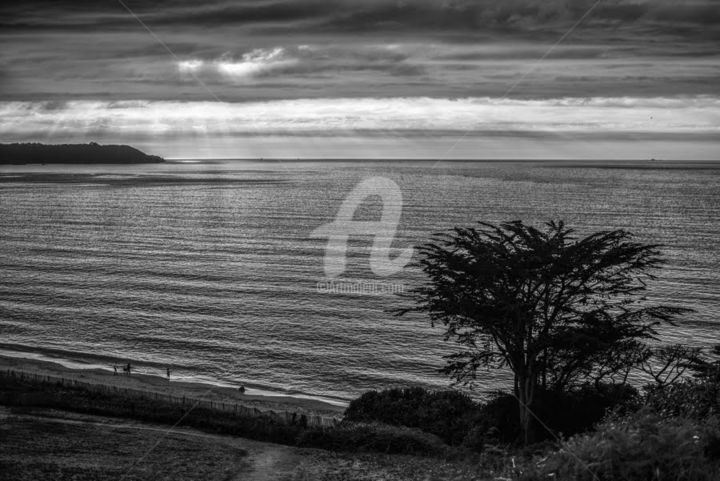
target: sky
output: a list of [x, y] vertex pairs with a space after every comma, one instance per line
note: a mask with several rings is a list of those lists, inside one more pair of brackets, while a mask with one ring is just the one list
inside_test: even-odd
[[516, 159], [520, 158], [717, 160], [720, 150], [720, 0], [261, 0], [74, 1], [4, 2], [0, 9], [0, 141], [128, 143], [154, 154], [184, 158], [343, 158]]

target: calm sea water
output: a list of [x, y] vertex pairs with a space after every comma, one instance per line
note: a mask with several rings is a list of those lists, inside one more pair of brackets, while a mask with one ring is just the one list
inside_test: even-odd
[[[391, 293], [361, 294], [318, 292], [317, 284], [324, 281], [323, 260], [326, 241], [309, 235], [316, 227], [333, 220], [343, 199], [357, 183], [370, 176], [388, 177], [400, 186], [403, 197], [401, 220], [393, 247], [401, 248], [425, 241], [431, 233], [480, 220], [494, 222], [518, 219], [539, 223], [551, 219], [563, 219], [582, 234], [601, 229], [628, 228], [642, 241], [663, 244], [668, 263], [649, 296], [697, 309], [677, 326], [662, 329], [662, 340], [704, 346], [718, 341], [720, 298], [720, 168], [650, 168], [653, 164], [622, 168], [598, 164], [495, 162], [469, 163], [395, 162], [288, 162], [206, 161], [144, 166], [3, 167], [0, 171], [0, 328], [2, 347], [108, 367], [129, 360], [146, 372], [162, 372], [171, 365], [176, 376], [346, 401], [364, 391], [403, 383], [445, 388], [449, 381], [437, 373], [451, 347], [441, 340], [441, 331], [419, 317], [396, 318], [387, 311], [403, 301]], [[370, 236], [350, 239], [347, 271], [338, 281], [391, 283], [409, 288], [421, 280], [410, 267], [381, 280], [369, 270]], [[495, 390], [507, 378], [502, 372], [481, 373], [478, 389]], [[355, 219], [378, 219], [381, 207], [377, 199], [367, 199]]]

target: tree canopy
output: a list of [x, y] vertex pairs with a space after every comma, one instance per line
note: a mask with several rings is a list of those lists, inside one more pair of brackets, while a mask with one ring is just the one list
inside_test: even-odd
[[673, 306], [654, 304], [644, 297], [648, 282], [663, 262], [657, 245], [639, 243], [625, 230], [602, 231], [580, 238], [562, 222], [548, 222], [543, 230], [515, 221], [496, 225], [481, 222], [477, 227], [459, 228], [436, 235], [419, 249], [420, 259], [417, 264], [427, 276], [427, 282], [409, 292], [414, 306], [400, 310], [399, 314], [414, 311], [429, 315], [431, 323], [445, 326], [444, 338], [458, 343], [462, 350], [447, 357], [445, 372], [459, 382], [472, 382], [481, 366], [508, 366], [514, 374], [513, 391], [518, 400], [520, 420], [526, 442], [531, 439], [531, 408], [536, 389], [565, 390], [584, 383], [620, 376], [624, 382], [630, 368], [643, 361], [643, 341], [655, 335], [654, 327], [660, 322], [674, 322], [683, 309]]

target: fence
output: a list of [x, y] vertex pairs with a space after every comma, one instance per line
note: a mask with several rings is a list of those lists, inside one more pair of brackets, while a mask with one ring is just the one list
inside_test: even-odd
[[131, 397], [160, 400], [173, 404], [185, 406], [194, 409], [198, 407], [232, 413], [237, 416], [248, 417], [270, 416], [280, 421], [290, 424], [300, 423], [308, 426], [319, 427], [331, 427], [340, 422], [340, 418], [307, 413], [300, 411], [293, 411], [262, 409], [240, 403], [233, 403], [214, 400], [168, 394], [124, 387], [115, 385], [84, 381], [65, 377], [27, 372], [18, 370], [6, 369], [5, 374], [11, 377], [42, 383], [52, 383], [70, 387], [75, 386], [81, 386], [92, 391], [106, 393], [117, 393]]

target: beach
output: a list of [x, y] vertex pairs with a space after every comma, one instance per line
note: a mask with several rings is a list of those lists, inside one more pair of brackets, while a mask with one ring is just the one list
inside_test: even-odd
[[122, 366], [118, 366], [118, 372], [116, 376], [113, 371], [94, 368], [86, 369], [74, 369], [55, 362], [4, 355], [0, 355], [0, 370], [5, 371], [73, 380], [88, 384], [107, 386], [146, 392], [151, 395], [179, 397], [230, 404], [239, 404], [265, 411], [288, 411], [326, 416], [341, 417], [345, 406], [331, 404], [320, 400], [289, 396], [278, 396], [255, 394], [250, 390], [242, 394], [239, 389], [196, 382], [176, 381], [158, 376], [143, 374], [123, 375]]

